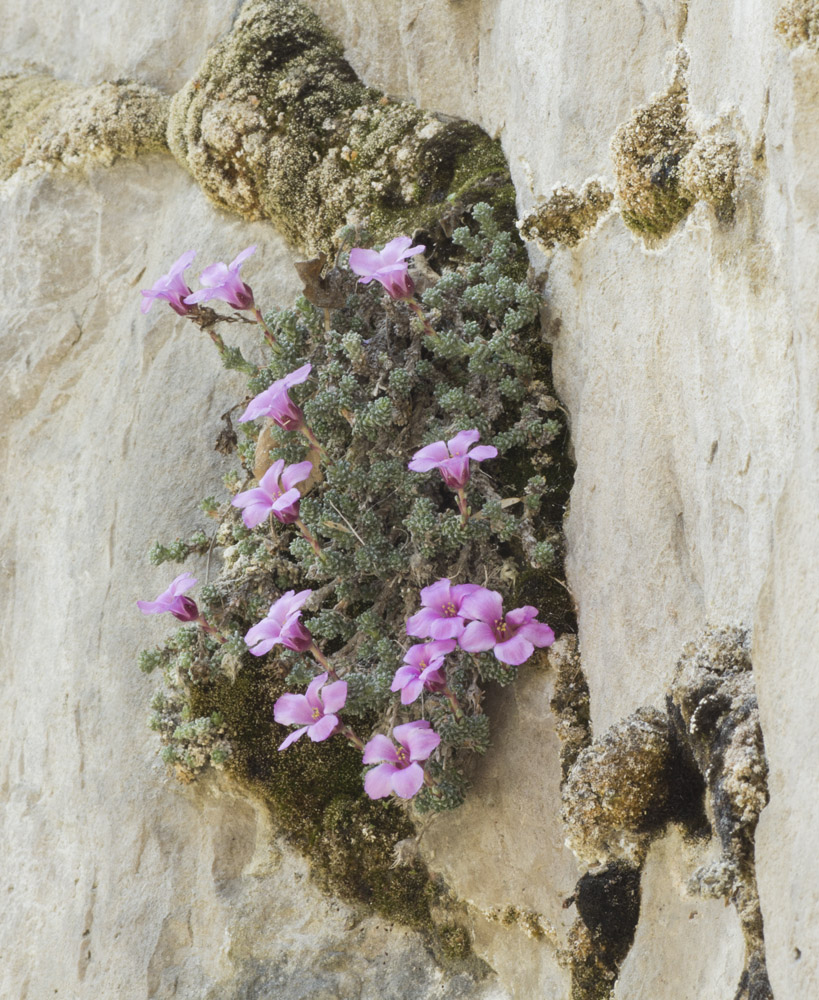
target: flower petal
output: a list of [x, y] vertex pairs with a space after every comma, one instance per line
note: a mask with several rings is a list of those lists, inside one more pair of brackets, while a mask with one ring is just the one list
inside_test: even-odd
[[364, 781], [364, 788], [367, 795], [372, 799], [384, 798], [392, 793], [392, 784], [393, 776], [398, 770], [392, 763], [381, 763], [366, 774]]
[[417, 676], [403, 687], [400, 698], [402, 704], [407, 705], [412, 704], [420, 695], [424, 687], [423, 681]]
[[308, 461], [288, 465], [281, 475], [281, 485], [284, 490], [291, 490], [298, 483], [308, 479], [313, 470], [313, 463]]
[[470, 445], [476, 443], [480, 438], [480, 432], [476, 429], [459, 431], [456, 435], [447, 442], [448, 448], [450, 453], [453, 457], [457, 455], [465, 455], [468, 450]]
[[278, 380], [277, 384], [281, 383], [284, 388], [288, 388], [294, 385], [304, 383], [307, 379], [312, 369], [312, 363], [307, 363], [287, 375], [282, 379]]
[[337, 716], [333, 714], [329, 714], [320, 719], [308, 728], [308, 735], [313, 742], [319, 742], [325, 740], [331, 736], [338, 724], [338, 720]]
[[312, 708], [305, 695], [299, 694], [286, 693], [279, 697], [274, 706], [274, 720], [278, 723], [285, 725], [307, 725], [315, 723]]
[[303, 735], [307, 731], [307, 727], [303, 727], [293, 732], [279, 745], [278, 750], [280, 751], [284, 750], [291, 745]]
[[402, 798], [407, 799], [412, 798], [421, 788], [424, 782], [424, 772], [422, 767], [416, 763], [412, 763], [406, 768], [397, 771], [392, 777], [392, 787], [394, 792]]
[[272, 497], [280, 487], [279, 480], [285, 465], [284, 460], [280, 459], [272, 463], [259, 481], [259, 487]]
[[494, 446], [484, 445], [473, 448], [466, 456], [471, 460], [479, 462], [497, 457], [498, 452]]
[[257, 245], [252, 245], [239, 253], [229, 265], [228, 269], [233, 272], [237, 272], [245, 261], [257, 251]]
[[441, 619], [440, 613], [431, 608], [422, 608], [422, 610], [409, 618], [406, 625], [406, 631], [408, 635], [416, 637], [425, 638], [432, 636], [430, 629], [433, 624], [439, 620], [447, 621], [447, 619]]
[[346, 681], [339, 680], [328, 685], [321, 691], [321, 699], [323, 703], [325, 712], [331, 713], [335, 713], [341, 710], [346, 703], [348, 687]]
[[382, 264], [381, 256], [378, 252], [371, 249], [358, 248], [354, 248], [350, 250], [349, 261], [349, 265], [352, 271], [357, 274], [371, 279]]
[[382, 734], [376, 734], [366, 745], [363, 752], [363, 764], [370, 764], [385, 761], [393, 763], [397, 763], [399, 759], [393, 742], [386, 736]]
[[409, 665], [405, 665], [398, 668], [393, 679], [390, 690], [394, 692], [401, 690], [408, 684], [417, 679], [419, 675], [419, 668]]
[[460, 648], [468, 652], [479, 652], [491, 649], [496, 645], [496, 639], [493, 629], [486, 623], [479, 621], [473, 621], [468, 623], [458, 640]]
[[534, 622], [530, 622], [523, 626], [518, 633], [535, 646], [539, 648], [547, 647], [553, 644], [555, 638], [554, 633], [550, 626], [544, 623]]
[[538, 609], [533, 606], [526, 605], [509, 611], [506, 615], [506, 620], [509, 625], [513, 627], [518, 628], [531, 622], [538, 617]]
[[494, 649], [494, 653], [497, 659], [501, 662], [517, 666], [528, 660], [534, 650], [533, 644], [529, 641], [520, 633], [506, 641], [497, 644]]
[[447, 578], [441, 578], [420, 591], [422, 605], [426, 607], [435, 607], [439, 608], [450, 601], [452, 596], [452, 589], [450, 580]]
[[324, 707], [319, 695], [320, 690], [327, 680], [328, 674], [325, 672], [311, 679], [306, 692], [305, 696], [311, 709], [318, 709], [323, 713]]
[[272, 622], [269, 618], [265, 618], [256, 625], [250, 628], [245, 636], [245, 641], [252, 655], [259, 656], [263, 655], [271, 650], [273, 646], [280, 642], [280, 629], [277, 623]]
[[438, 467], [441, 462], [445, 461], [449, 458], [449, 454], [446, 445], [442, 440], [426, 446], [422, 448], [414, 454], [412, 459], [408, 464], [408, 468], [412, 471], [425, 472]]
[[272, 502], [271, 507], [272, 511], [283, 511], [288, 508], [292, 507], [300, 501], [301, 495], [298, 489], [294, 488], [284, 493], [278, 498]]
[[480, 587], [473, 593], [466, 596], [461, 604], [460, 613], [464, 618], [493, 623], [502, 618], [502, 598], [499, 592]]
[[422, 729], [418, 728], [408, 732], [401, 741], [409, 752], [410, 759], [414, 761], [427, 759], [440, 743], [441, 739], [440, 735], [432, 729]]

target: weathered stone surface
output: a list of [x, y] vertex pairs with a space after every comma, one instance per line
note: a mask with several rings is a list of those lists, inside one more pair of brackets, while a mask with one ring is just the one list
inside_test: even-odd
[[[228, 462], [213, 449], [222, 413], [243, 390], [243, 379], [226, 375], [207, 337], [161, 304], [142, 317], [137, 293], [186, 247], [199, 247], [200, 261], [229, 258], [253, 240], [261, 249], [246, 270], [261, 302], [291, 299], [299, 284], [282, 240], [267, 226], [244, 224], [217, 214], [170, 158], [148, 158], [75, 180], [65, 174], [7, 188], [0, 210], [6, 240], [3, 339], [4, 407], [2, 549], [3, 695], [0, 699], [2, 834], [0, 939], [4, 956], [0, 995], [35, 1000], [48, 996], [145, 998], [367, 998], [477, 997], [503, 1000], [506, 991], [461, 976], [445, 982], [417, 935], [365, 918], [323, 896], [308, 878], [306, 863], [279, 841], [263, 808], [220, 783], [185, 788], [167, 779], [145, 720], [153, 683], [135, 668], [136, 649], [167, 632], [166, 623], [139, 617], [134, 600], [162, 591], [173, 568], [151, 569], [144, 555], [156, 535], [183, 533], [202, 523], [197, 499], [216, 490]], [[205, 559], [190, 567], [203, 580]]]
[[[687, 881], [696, 867], [704, 863], [706, 853], [701, 846], [685, 841], [675, 827], [666, 836], [652, 845], [642, 875], [641, 915], [633, 946], [621, 969], [614, 993], [615, 1000], [645, 1000], [665, 996], [677, 1000], [729, 1000], [742, 971], [744, 960], [744, 943], [736, 913], [718, 900], [693, 897], [686, 890]], [[670, 951], [680, 956], [679, 961], [669, 961]]]
[[[594, 0], [549, 5], [530, 0], [415, 0], [399, 4], [314, 0], [365, 82], [434, 109], [470, 117], [503, 140], [523, 212], [560, 184], [579, 188], [588, 176], [615, 181], [609, 146], [616, 127], [667, 89], [682, 43], [690, 114], [698, 135], [720, 121], [739, 148], [735, 216], [729, 225], [702, 201], [651, 251], [612, 213], [575, 248], [556, 248], [546, 284], [559, 390], [571, 417], [577, 472], [569, 519], [569, 565], [596, 736], [644, 704], [662, 707], [682, 648], [709, 621], [748, 624], [769, 767], [770, 803], [762, 813], [755, 846], [769, 972], [776, 1000], [819, 994], [817, 938], [816, 647], [817, 359], [817, 60], [810, 33], [790, 52], [775, 29], [776, 9], [739, 0], [687, 5], [667, 0], [610, 5]], [[37, 1000], [45, 995], [221, 997], [238, 982], [247, 996], [377, 996], [391, 968], [398, 997], [412, 980], [432, 995], [533, 996], [535, 986], [566, 995], [551, 944], [475, 915], [476, 945], [500, 973], [502, 986], [440, 985], [413, 938], [364, 922], [362, 940], [343, 930], [346, 913], [311, 892], [298, 860], [269, 846], [267, 822], [251, 804], [216, 786], [196, 792], [165, 786], [142, 721], [149, 685], [130, 665], [151, 626], [132, 617], [132, 602], [165, 584], [142, 558], [163, 514], [172, 533], [194, 525], [193, 503], [218, 477], [220, 459], [209, 449], [232, 387], [194, 332], [168, 314], [137, 315], [136, 290], [188, 244], [218, 259], [259, 238], [276, 275], [266, 290], [291, 292], [284, 250], [267, 229], [221, 217], [171, 162], [149, 158], [78, 183], [59, 177], [4, 191], [3, 393], [5, 505], [2, 517], [4, 647], [0, 731], [8, 735], [0, 766], [4, 844], [3, 967], [0, 993]], [[233, 23], [234, 3], [85, 4], [83, 12], [36, 0], [5, 8], [0, 69], [45, 72], [86, 85], [129, 76], [171, 95], [190, 79], [208, 47]], [[476, 909], [522, 904], [553, 919], [574, 877], [557, 828], [533, 819], [533, 803], [557, 801], [557, 746], [542, 790], [518, 781], [517, 756], [537, 743], [501, 721], [471, 804], [428, 832], [436, 861]], [[743, 958], [734, 909], [678, 894], [674, 835], [652, 845], [643, 879], [642, 913], [617, 995], [665, 1000], [732, 997]], [[524, 690], [548, 728], [547, 701], [525, 686], [498, 703], [511, 720]], [[379, 956], [367, 973], [349, 955]], [[550, 848], [532, 849], [545, 826]], [[216, 855], [232, 874], [214, 874]], [[535, 717], [518, 725], [535, 734]]]

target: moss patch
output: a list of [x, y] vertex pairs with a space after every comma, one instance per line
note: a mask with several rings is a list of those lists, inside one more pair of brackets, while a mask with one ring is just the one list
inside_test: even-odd
[[340, 739], [317, 745], [303, 738], [282, 754], [276, 749], [286, 731], [273, 721], [273, 704], [287, 689], [284, 679], [286, 668], [279, 670], [273, 662], [242, 671], [233, 684], [226, 678], [191, 690], [191, 710], [200, 717], [218, 711], [223, 718], [234, 751], [227, 767], [234, 777], [269, 803], [277, 823], [283, 827], [294, 844], [310, 856], [312, 874], [323, 888], [350, 903], [365, 903], [385, 917], [418, 929], [431, 930], [430, 903], [435, 895], [434, 885], [421, 861], [415, 860], [401, 868], [393, 867], [396, 843], [416, 833], [405, 813], [396, 804], [371, 801], [361, 796], [361, 755]]
[[451, 211], [453, 202], [489, 201], [508, 215], [515, 197], [501, 148], [474, 124], [442, 119], [409, 104], [394, 102], [359, 82], [336, 41], [325, 31], [317, 17], [297, 0], [248, 0], [230, 33], [209, 52], [196, 76], [173, 98], [168, 135], [171, 151], [216, 204], [250, 219], [270, 218], [292, 243], [312, 253], [333, 248], [335, 232], [347, 222], [366, 223], [376, 239], [433, 227]]
[[613, 193], [604, 182], [594, 179], [586, 182], [579, 193], [569, 186], [556, 187], [545, 202], [520, 220], [517, 225], [524, 239], [535, 241], [544, 250], [549, 251], [560, 245], [572, 247], [578, 244], [595, 226], [601, 216], [607, 212], [613, 199]]
[[679, 164], [697, 139], [688, 121], [687, 93], [677, 84], [669, 92], [634, 112], [631, 118], [617, 129], [611, 144], [622, 216], [626, 224], [637, 233], [649, 237], [665, 236], [690, 211], [695, 199], [680, 183]]
[[132, 83], [103, 83], [88, 89], [42, 75], [25, 77], [9, 76], [0, 78], [0, 179], [6, 179], [19, 169], [28, 167], [46, 171], [55, 167], [73, 168], [95, 165], [109, 166], [120, 157], [132, 158], [142, 153], [167, 149], [166, 133], [169, 99], [153, 88]]

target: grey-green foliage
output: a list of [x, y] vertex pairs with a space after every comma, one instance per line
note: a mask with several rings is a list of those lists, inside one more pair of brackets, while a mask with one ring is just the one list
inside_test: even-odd
[[[226, 633], [239, 638], [285, 590], [311, 588], [319, 597], [302, 618], [349, 687], [346, 713], [368, 739], [373, 729], [420, 717], [422, 702], [398, 707], [389, 686], [409, 644], [405, 620], [419, 609], [419, 589], [442, 577], [501, 590], [507, 608], [534, 603], [542, 620], [560, 629], [568, 615], [564, 590], [553, 583], [560, 559], [560, 517], [570, 474], [562, 449], [565, 432], [551, 393], [549, 354], [538, 329], [539, 295], [529, 283], [517, 237], [498, 228], [489, 206], [477, 205], [472, 224], [456, 230], [438, 281], [423, 294], [423, 304], [435, 333], [429, 336], [405, 306], [389, 300], [375, 283], [365, 289], [351, 282], [346, 306], [333, 311], [331, 329], [325, 330], [325, 314], [300, 297], [295, 306], [270, 315], [276, 345], [266, 366], [249, 378], [249, 398], [308, 361], [314, 366], [308, 381], [289, 390], [326, 452], [321, 479], [301, 500], [300, 517], [322, 548], [319, 557], [294, 526], [268, 522], [249, 532], [235, 507], [206, 502], [207, 514], [221, 518], [215, 541], [223, 553], [223, 571], [197, 597], [207, 617]], [[443, 737], [438, 759], [431, 766], [439, 785], [418, 799], [421, 809], [449, 808], [462, 801], [465, 785], [460, 765], [465, 754], [487, 750], [490, 725], [476, 693], [486, 682], [509, 683], [517, 672], [488, 654], [453, 656], [446, 669], [467, 717], [456, 721], [444, 696], [426, 692], [422, 707]], [[438, 471], [422, 474], [409, 471], [406, 464], [419, 447], [473, 427], [500, 452], [497, 459], [473, 465], [465, 495], [471, 515], [465, 524]], [[212, 638], [189, 641], [183, 628], [162, 653], [143, 654], [143, 670], [161, 665], [173, 691], [208, 683], [229, 670], [260, 670], [260, 663], [235, 645], [229, 657]], [[260, 454], [254, 436], [238, 449], [244, 471], [227, 480], [230, 493], [250, 487], [254, 470], [274, 460], [302, 461], [308, 447], [302, 434], [276, 428], [269, 454]], [[274, 664], [293, 690], [300, 690], [319, 670], [309, 657], [277, 648], [260, 662]], [[161, 731], [174, 747], [192, 724]]]

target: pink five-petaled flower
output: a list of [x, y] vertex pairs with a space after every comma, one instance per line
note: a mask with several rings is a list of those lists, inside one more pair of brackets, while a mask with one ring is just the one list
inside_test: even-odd
[[294, 484], [307, 480], [313, 468], [312, 462], [307, 461], [290, 465], [285, 468], [284, 460], [279, 459], [273, 463], [261, 479], [258, 487], [238, 494], [230, 503], [244, 511], [242, 515], [245, 526], [252, 529], [262, 522], [271, 512], [281, 522], [285, 524], [292, 523], [298, 520], [301, 494]]
[[288, 648], [298, 651], [305, 651], [311, 646], [313, 641], [310, 633], [300, 621], [302, 606], [312, 594], [312, 590], [306, 589], [297, 594], [292, 589], [283, 595], [271, 606], [267, 615], [263, 620], [248, 630], [245, 637], [245, 641], [253, 655], [260, 656], [268, 652], [277, 644], [281, 644]]
[[421, 590], [420, 595], [423, 609], [408, 619], [406, 629], [408, 635], [424, 638], [429, 637], [436, 640], [458, 638], [464, 630], [466, 623], [461, 615], [461, 604], [466, 596], [479, 590], [480, 586], [472, 584], [460, 584], [452, 586], [449, 579], [443, 578]]
[[393, 299], [405, 299], [413, 296], [414, 286], [408, 272], [407, 258], [413, 256], [426, 250], [424, 245], [411, 246], [412, 240], [408, 237], [401, 236], [394, 239], [379, 252], [371, 249], [355, 248], [350, 251], [349, 261], [351, 269], [360, 276], [359, 283], [368, 284], [373, 280], [378, 281]]
[[462, 649], [469, 652], [480, 652], [492, 649], [496, 658], [501, 662], [519, 666], [531, 656], [535, 648], [550, 646], [554, 640], [554, 633], [548, 625], [535, 621], [539, 611], [534, 606], [526, 606], [509, 611], [504, 618], [501, 595], [497, 592], [480, 587], [476, 592], [466, 597], [461, 604], [461, 614], [470, 620], [458, 641]]
[[196, 255], [196, 251], [188, 251], [178, 258], [171, 267], [168, 273], [160, 277], [154, 284], [151, 289], [141, 290], [142, 299], [141, 312], [145, 315], [151, 308], [155, 299], [165, 299], [178, 315], [188, 315], [191, 311], [190, 306], [185, 303], [184, 299], [192, 293], [182, 274], [191, 264]]
[[268, 417], [285, 430], [297, 430], [304, 426], [304, 416], [302, 411], [289, 397], [287, 390], [294, 385], [305, 382], [312, 368], [312, 364], [308, 363], [276, 381], [267, 389], [252, 399], [238, 422], [246, 422], [261, 417]]
[[202, 271], [199, 277], [202, 288], [186, 296], [185, 303], [194, 304], [213, 299], [221, 300], [237, 310], [246, 310], [253, 309], [255, 305], [252, 289], [239, 277], [239, 271], [242, 265], [257, 249], [255, 245], [249, 247], [237, 255], [229, 266], [221, 262], [214, 263]]
[[166, 591], [161, 594], [153, 601], [137, 601], [137, 605], [143, 614], [156, 614], [168, 612], [181, 621], [185, 622], [196, 621], [199, 617], [199, 610], [194, 600], [182, 595], [198, 582], [190, 573], [186, 572], [175, 578]]
[[440, 471], [445, 483], [454, 490], [463, 489], [470, 478], [469, 461], [483, 461], [497, 456], [497, 449], [492, 446], [479, 446], [469, 450], [470, 446], [479, 440], [480, 434], [477, 428], [460, 432], [447, 442], [439, 441], [424, 447], [415, 453], [408, 466], [411, 471], [426, 472], [436, 468]]
[[339, 725], [339, 720], [336, 714], [344, 707], [347, 696], [347, 683], [343, 681], [336, 681], [324, 687], [329, 674], [323, 673], [312, 680], [308, 687], [305, 695], [293, 694], [284, 694], [274, 704], [274, 718], [276, 722], [286, 725], [298, 725], [302, 727], [289, 735], [278, 748], [280, 752], [285, 749], [307, 732], [312, 741], [317, 742], [325, 740], [330, 737]]
[[365, 775], [364, 790], [371, 799], [384, 798], [393, 792], [402, 798], [409, 799], [419, 791], [424, 781], [424, 771], [418, 761], [426, 760], [440, 742], [440, 736], [432, 730], [428, 721], [420, 720], [393, 727], [393, 734], [398, 743], [398, 747], [386, 736], [379, 734], [373, 737], [364, 747], [363, 764], [379, 764]]
[[403, 665], [396, 672], [391, 687], [392, 692], [401, 690], [401, 704], [408, 705], [415, 701], [425, 687], [431, 691], [442, 691], [446, 686], [446, 679], [440, 668], [443, 664], [445, 656], [456, 647], [456, 640], [450, 639], [414, 645], [406, 652]]

